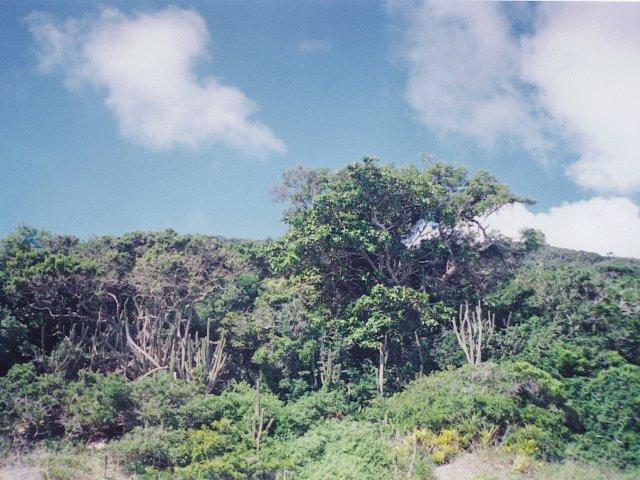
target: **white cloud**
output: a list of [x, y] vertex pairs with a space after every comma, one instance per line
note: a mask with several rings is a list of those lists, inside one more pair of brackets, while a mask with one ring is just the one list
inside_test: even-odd
[[212, 77], [201, 77], [195, 72], [194, 63], [209, 58], [210, 36], [204, 19], [194, 11], [171, 7], [159, 11], [128, 15], [116, 9], [103, 9], [97, 18], [72, 19], [59, 23], [44, 13], [31, 13], [26, 20], [38, 47], [41, 71], [48, 73], [60, 69], [68, 86], [74, 86], [89, 83], [106, 93], [105, 103], [117, 120], [122, 135], [140, 144], [156, 149], [168, 149], [180, 146], [198, 148], [214, 143], [221, 143], [249, 154], [262, 156], [270, 152], [285, 152], [286, 146], [267, 126], [250, 118], [258, 108], [240, 89], [224, 85]]
[[425, 1], [408, 7], [404, 4], [394, 9], [404, 12], [409, 24], [401, 54], [409, 73], [406, 94], [408, 101], [424, 123], [437, 130], [466, 135], [481, 141], [487, 147], [493, 147], [499, 139], [506, 139], [520, 143], [529, 150], [541, 157], [550, 145], [544, 134], [543, 122], [519, 87], [519, 46], [509, 33], [510, 26], [496, 3], [476, 2]]
[[625, 197], [595, 197], [590, 199], [571, 203], [564, 203], [559, 206], [551, 208], [548, 212], [534, 213], [521, 204], [505, 207], [489, 218], [488, 223], [491, 229], [499, 231], [513, 238], [518, 238], [520, 229], [527, 227], [536, 228], [544, 233], [549, 244], [559, 247], [595, 252], [604, 255], [612, 252], [618, 256], [622, 256], [640, 258], [640, 207]]
[[578, 137], [580, 159], [569, 167], [569, 172], [578, 184], [601, 191], [630, 192], [640, 188], [640, 87], [640, 5], [626, 4], [564, 4], [544, 5], [536, 32], [526, 43], [522, 63], [526, 79], [539, 88], [541, 105], [559, 122]]
[[330, 50], [330, 45], [328, 41], [316, 39], [306, 39], [299, 42], [296, 49], [297, 53], [303, 55], [309, 55], [319, 53], [324, 53]]
[[479, 140], [487, 147], [494, 148], [498, 139], [509, 139], [521, 143], [525, 149], [542, 154], [557, 145], [560, 139], [569, 139], [580, 159], [567, 167], [567, 174], [580, 185], [601, 192], [629, 193], [640, 190], [640, 149], [637, 144], [640, 119], [640, 4], [553, 3], [522, 10], [528, 15], [537, 12], [527, 37], [517, 30], [505, 13], [505, 5], [495, 2], [446, 2], [445, 1], [403, 2], [392, 7], [393, 11], [403, 13], [409, 23], [400, 53], [408, 71], [406, 91], [407, 99], [422, 121], [433, 129], [465, 135]]

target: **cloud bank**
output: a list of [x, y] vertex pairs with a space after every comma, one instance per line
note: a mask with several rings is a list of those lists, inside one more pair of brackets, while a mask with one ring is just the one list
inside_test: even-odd
[[513, 238], [518, 238], [520, 229], [527, 227], [536, 228], [544, 233], [549, 244], [560, 247], [595, 252], [604, 255], [611, 253], [617, 256], [622, 256], [640, 258], [640, 207], [627, 198], [623, 197], [604, 198], [599, 196], [588, 200], [562, 204], [552, 208], [548, 212], [532, 213], [524, 206], [519, 204], [503, 208], [488, 219], [489, 227]]
[[[516, 142], [541, 158], [560, 139], [568, 140], [580, 158], [566, 168], [570, 177], [581, 186], [601, 192], [628, 193], [640, 190], [640, 151], [637, 132], [640, 121], [640, 28], [640, 4], [606, 4], [562, 3], [542, 4], [528, 10], [495, 2], [468, 2], [424, 1], [397, 4], [391, 9], [406, 18], [407, 27], [400, 53], [408, 74], [406, 89], [407, 100], [423, 122], [433, 129], [471, 137], [492, 148], [498, 139]], [[524, 29], [514, 19], [523, 20], [523, 15], [532, 27]]]
[[215, 78], [199, 76], [194, 67], [196, 62], [208, 59], [211, 39], [204, 19], [194, 11], [171, 7], [158, 11], [128, 15], [117, 9], [105, 8], [94, 18], [68, 19], [60, 23], [47, 14], [34, 12], [25, 19], [37, 45], [40, 70], [45, 73], [62, 72], [67, 86], [92, 85], [105, 93], [105, 104], [117, 120], [121, 134], [141, 145], [160, 150], [178, 147], [199, 148], [218, 143], [251, 155], [263, 156], [272, 152], [285, 152], [285, 144], [265, 125], [250, 118], [257, 110], [256, 104], [237, 88], [224, 85]]

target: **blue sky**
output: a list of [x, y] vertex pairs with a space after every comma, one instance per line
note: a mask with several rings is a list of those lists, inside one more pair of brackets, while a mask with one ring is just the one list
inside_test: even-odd
[[[592, 122], [582, 99], [628, 87], [611, 85], [619, 77], [637, 80], [639, 37], [630, 26], [640, 17], [640, 7], [597, 9], [565, 6], [542, 9], [532, 5], [444, 4], [429, 2], [232, 1], [210, 2], [36, 2], [3, 1], [0, 25], [0, 235], [22, 223], [83, 237], [137, 230], [172, 229], [237, 237], [261, 238], [278, 236], [286, 228], [280, 221], [282, 206], [271, 202], [268, 191], [286, 169], [298, 164], [339, 168], [368, 154], [393, 163], [418, 163], [422, 151], [475, 170], [489, 170], [521, 194], [537, 199], [538, 205], [506, 214], [495, 224], [507, 234], [528, 223], [545, 231], [552, 244], [640, 257], [636, 243], [640, 236], [638, 158], [632, 152], [637, 111], [631, 86], [628, 100], [613, 96], [602, 123]], [[561, 43], [582, 53], [592, 50], [564, 79], [563, 58], [554, 46]], [[614, 29], [621, 48], [618, 68], [599, 47]], [[581, 71], [602, 59], [611, 77], [588, 78]], [[611, 135], [604, 120], [619, 119], [621, 134]], [[611, 243], [611, 231], [622, 240]], [[603, 19], [594, 28], [592, 18]]]

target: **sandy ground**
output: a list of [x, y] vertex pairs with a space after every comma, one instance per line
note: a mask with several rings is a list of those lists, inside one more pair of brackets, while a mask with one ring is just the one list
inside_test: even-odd
[[56, 454], [40, 449], [22, 454], [12, 454], [8, 457], [0, 458], [0, 480], [46, 480], [46, 474], [49, 468], [54, 468], [58, 471], [64, 472], [70, 478], [75, 478], [85, 480], [131, 480], [132, 477], [123, 474], [115, 464], [110, 462], [105, 471], [104, 456], [94, 450], [83, 451], [76, 453]]
[[454, 459], [451, 463], [437, 467], [434, 471], [434, 475], [437, 480], [471, 480], [479, 477], [486, 476], [496, 480], [509, 480], [508, 472], [503, 471], [503, 474], [496, 474], [496, 465], [492, 465], [485, 461], [479, 461], [477, 454], [471, 453], [465, 453]]
[[22, 465], [10, 464], [0, 465], [0, 480], [43, 480], [43, 477], [40, 472], [39, 469]]

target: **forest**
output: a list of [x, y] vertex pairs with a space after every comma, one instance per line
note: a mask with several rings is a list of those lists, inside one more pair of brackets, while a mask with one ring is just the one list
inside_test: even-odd
[[523, 229], [517, 242], [488, 228], [487, 218], [506, 205], [529, 202], [487, 172], [474, 173], [437, 161], [420, 166], [398, 166], [366, 158], [337, 171], [298, 167], [285, 173], [272, 194], [282, 205], [287, 230], [280, 238], [256, 241], [162, 231], [82, 238], [21, 226], [0, 241], [0, 450], [4, 458], [48, 451], [41, 467], [46, 479], [122, 478], [153, 479], [271, 479], [346, 480], [455, 478], [436, 475], [461, 456], [475, 454], [506, 465], [509, 477], [487, 474], [475, 478], [541, 478], [631, 479], [640, 476], [640, 261], [549, 247], [540, 231]]

